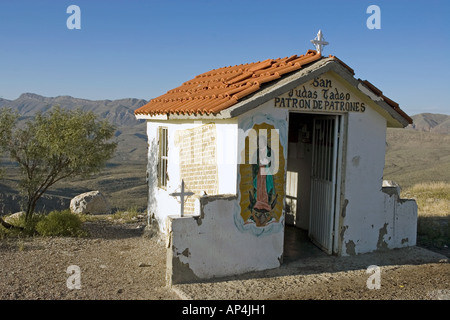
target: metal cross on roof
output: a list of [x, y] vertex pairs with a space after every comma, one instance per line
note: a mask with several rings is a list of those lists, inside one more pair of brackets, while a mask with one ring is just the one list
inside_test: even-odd
[[185, 197], [187, 197], [195, 194], [193, 193], [195, 192], [185, 191], [185, 187], [184, 180], [182, 180], [181, 185], [181, 191], [172, 193], [170, 195], [174, 197], [180, 197], [181, 204], [181, 208], [180, 215], [182, 218], [184, 214], [184, 207]]
[[310, 42], [313, 43], [318, 53], [321, 54], [323, 47], [324, 46], [329, 44], [330, 43], [326, 42], [321, 31], [322, 30], [319, 30], [317, 35], [315, 39]]

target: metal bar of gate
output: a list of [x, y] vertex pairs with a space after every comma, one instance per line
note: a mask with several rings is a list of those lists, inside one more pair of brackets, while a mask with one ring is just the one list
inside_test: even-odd
[[333, 239], [332, 234], [334, 223], [336, 169], [337, 151], [338, 125], [337, 126], [338, 116], [331, 118], [318, 118], [314, 119], [312, 168], [311, 185], [311, 203], [310, 226], [310, 237], [321, 247], [330, 254], [332, 251]]

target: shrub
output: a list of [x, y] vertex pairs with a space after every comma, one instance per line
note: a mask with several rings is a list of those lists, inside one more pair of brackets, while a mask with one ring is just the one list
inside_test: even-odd
[[36, 224], [36, 230], [40, 235], [47, 236], [69, 236], [78, 237], [83, 236], [86, 234], [82, 228], [82, 222], [80, 218], [76, 215], [71, 213], [70, 210], [65, 210], [63, 211], [53, 211], [51, 212]]
[[6, 229], [0, 225], [0, 238], [9, 237], [32, 236], [37, 232], [35, 231], [37, 223], [45, 217], [43, 214], [35, 214], [32, 218], [25, 222], [25, 215], [23, 214], [18, 217], [10, 218], [8, 222], [14, 226], [19, 228]]

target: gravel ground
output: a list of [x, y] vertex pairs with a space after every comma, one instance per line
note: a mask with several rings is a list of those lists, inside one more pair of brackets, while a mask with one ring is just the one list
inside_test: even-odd
[[[245, 275], [232, 277], [215, 282], [176, 285], [175, 289], [184, 299], [228, 299], [237, 300], [244, 299], [267, 300], [375, 300], [436, 300], [441, 299], [450, 300], [450, 266], [447, 257], [441, 255], [419, 247], [394, 250], [390, 252], [366, 254], [355, 257], [338, 257], [328, 256], [311, 260], [307, 262], [297, 261], [283, 265], [279, 268]], [[367, 268], [373, 264], [379, 267], [379, 289], [368, 289], [367, 281], [376, 277], [374, 272], [367, 272]], [[376, 282], [369, 281], [369, 286], [373, 288]]]
[[[9, 299], [56, 299], [60, 300], [85, 299], [105, 300], [116, 299], [124, 300], [135, 299], [180, 299], [173, 291], [165, 286], [165, 248], [155, 240], [142, 237], [144, 222], [125, 224], [99, 221], [97, 222], [86, 222], [85, 226], [91, 236], [87, 238], [61, 238], [57, 237], [45, 238], [37, 237], [33, 239], [6, 239], [0, 240], [0, 269], [2, 273], [2, 281], [0, 281], [0, 300]], [[67, 285], [68, 278], [72, 275], [72, 281], [68, 284], [75, 284], [75, 274], [67, 274], [67, 268], [73, 265], [79, 266], [81, 289], [69, 289]]]
[[[231, 299], [246, 299], [255, 300], [280, 299], [450, 299], [450, 265], [445, 256], [419, 247], [406, 248], [383, 253], [366, 254], [354, 257], [335, 257], [329, 256], [312, 259], [307, 262], [295, 261], [276, 269], [200, 283], [177, 285], [171, 288], [165, 287], [165, 262], [166, 256], [164, 242], [143, 237], [145, 222], [127, 223], [115, 223], [105, 220], [95, 222], [88, 222], [84, 225], [91, 235], [86, 238], [44, 238], [6, 239], [0, 240], [0, 300], [36, 299], [55, 300], [110, 300]], [[367, 280], [374, 274], [365, 272], [370, 264], [379, 266], [380, 289], [368, 289]], [[78, 266], [80, 271], [80, 289], [68, 289], [67, 281], [76, 277], [67, 272], [68, 266]], [[69, 285], [77, 283], [69, 281]]]

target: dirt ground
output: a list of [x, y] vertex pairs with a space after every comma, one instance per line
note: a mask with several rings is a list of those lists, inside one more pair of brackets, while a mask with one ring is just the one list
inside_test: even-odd
[[[404, 299], [408, 300], [425, 299], [429, 300], [450, 299], [450, 265], [445, 256], [419, 247], [415, 247], [349, 257], [336, 257], [330, 256], [315, 258], [308, 261], [294, 261], [284, 264], [279, 268], [200, 283], [176, 285], [170, 288], [165, 285], [165, 266], [166, 252], [164, 241], [143, 237], [144, 221], [127, 224], [102, 221], [84, 223], [90, 234], [88, 238], [42, 238], [6, 239], [0, 240], [0, 300], [158, 300], [185, 299], [204, 300], [208, 299], [257, 300], [279, 299], [288, 300], [306, 299], [310, 300], [335, 299], [362, 300], [375, 299], [379, 300]], [[367, 267], [374, 264], [380, 268], [368, 273]], [[380, 289], [371, 289], [378, 283]]]

